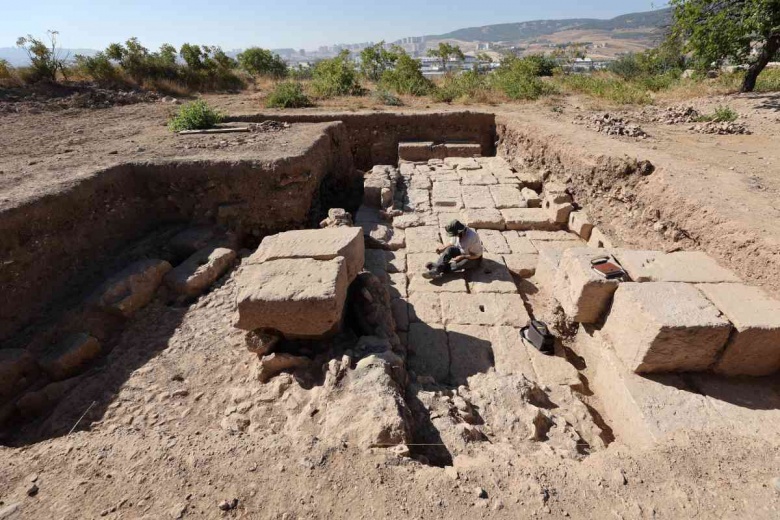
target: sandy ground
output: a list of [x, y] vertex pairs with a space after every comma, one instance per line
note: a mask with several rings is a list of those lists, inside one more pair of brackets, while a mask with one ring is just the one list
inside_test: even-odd
[[[0, 519], [74, 518], [467, 518], [780, 518], [780, 492], [770, 480], [780, 475], [780, 446], [777, 439], [742, 438], [731, 432], [681, 432], [647, 450], [629, 449], [620, 439], [582, 458], [562, 457], [543, 443], [523, 442], [511, 449], [497, 439], [456, 456], [457, 473], [377, 449], [367, 451], [348, 444], [337, 445], [293, 427], [309, 391], [294, 384], [279, 396], [279, 383], [261, 388], [252, 380], [253, 360], [230, 321], [235, 282], [231, 273], [207, 296], [186, 307], [166, 306], [158, 301], [140, 312], [111, 353], [45, 421], [32, 424], [17, 435], [14, 447], [0, 447]], [[152, 160], [191, 154], [224, 153], [217, 137], [202, 138], [203, 148], [188, 149], [162, 126], [172, 105], [159, 102], [106, 109], [0, 115], [0, 206], [12, 205], [121, 159]], [[774, 234], [780, 183], [780, 149], [776, 145], [780, 127], [776, 97], [748, 96], [695, 101], [708, 108], [726, 102], [742, 115], [753, 136], [713, 136], [688, 134], [684, 127], [641, 124], [652, 138], [628, 144], [697, 164], [687, 182], [705, 197], [718, 197], [744, 207], [739, 218], [754, 218], [755, 229]], [[551, 113], [549, 104], [507, 107], [517, 117], [559, 118], [572, 133], [589, 131], [571, 124], [573, 116], [586, 110], [576, 99], [565, 106], [562, 114]], [[209, 100], [228, 112], [262, 111], [250, 96], [209, 96]], [[258, 135], [252, 146], [268, 151], [296, 145], [283, 132]], [[245, 406], [254, 426], [242, 434], [225, 425], [226, 411]], [[218, 505], [226, 500], [232, 508], [224, 512]]]

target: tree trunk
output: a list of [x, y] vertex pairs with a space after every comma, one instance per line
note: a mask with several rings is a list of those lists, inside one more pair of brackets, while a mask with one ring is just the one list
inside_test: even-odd
[[780, 35], [771, 35], [761, 50], [757, 59], [754, 63], [749, 66], [740, 90], [742, 92], [751, 92], [754, 90], [758, 76], [764, 69], [770, 60], [773, 58], [780, 48]]

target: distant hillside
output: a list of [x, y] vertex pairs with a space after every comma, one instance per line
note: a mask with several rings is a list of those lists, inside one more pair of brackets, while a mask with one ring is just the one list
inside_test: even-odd
[[[442, 40], [451, 39], [463, 41], [496, 42], [517, 42], [551, 35], [564, 31], [629, 31], [639, 29], [658, 29], [668, 26], [671, 21], [671, 8], [659, 10], [622, 15], [608, 20], [590, 19], [540, 20], [516, 23], [491, 25], [459, 29], [446, 34], [426, 36], [430, 40]], [[645, 32], [635, 32], [636, 36], [649, 34]]]

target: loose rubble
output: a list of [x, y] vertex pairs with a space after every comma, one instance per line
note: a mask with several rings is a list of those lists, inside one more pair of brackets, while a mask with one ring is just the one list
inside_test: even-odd
[[581, 116], [576, 116], [574, 122], [580, 124], [585, 124], [589, 129], [612, 136], [623, 136], [642, 139], [646, 139], [650, 136], [637, 125], [629, 123], [622, 118], [614, 116], [608, 113], [598, 115], [594, 115], [589, 117]]

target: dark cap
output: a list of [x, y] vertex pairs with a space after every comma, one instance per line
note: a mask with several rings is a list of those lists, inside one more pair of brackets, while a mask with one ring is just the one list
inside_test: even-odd
[[466, 226], [458, 220], [453, 220], [446, 225], [445, 230], [448, 236], [454, 237], [458, 235], [463, 232], [466, 228]]

